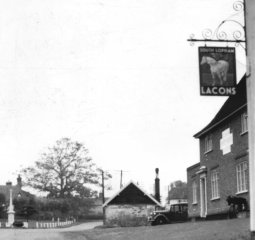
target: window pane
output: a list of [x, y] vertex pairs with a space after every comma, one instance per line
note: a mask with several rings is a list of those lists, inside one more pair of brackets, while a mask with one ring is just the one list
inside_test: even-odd
[[193, 199], [193, 203], [196, 203], [197, 201], [197, 185], [195, 181], [194, 181], [192, 185], [192, 191]]
[[241, 192], [249, 190], [248, 189], [248, 169], [247, 162], [243, 162], [241, 163], [236, 166], [237, 182], [237, 192]]
[[218, 185], [219, 178], [219, 174], [217, 170], [213, 170], [211, 173], [211, 184], [212, 198], [216, 198], [219, 197], [219, 183]]
[[213, 136], [210, 135], [206, 136], [205, 141], [205, 152], [211, 151], [212, 149], [212, 137]]
[[248, 124], [247, 117], [248, 119], [247, 113], [245, 113], [241, 115], [241, 129], [242, 133], [243, 133], [248, 131]]

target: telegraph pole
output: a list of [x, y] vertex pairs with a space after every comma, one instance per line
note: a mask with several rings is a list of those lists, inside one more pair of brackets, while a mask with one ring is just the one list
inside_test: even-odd
[[[105, 196], [104, 189], [105, 191], [104, 180], [104, 172], [105, 171], [101, 170], [102, 180], [102, 206], [105, 202]], [[105, 226], [105, 209], [103, 206], [103, 223]]]
[[101, 170], [102, 180], [102, 201], [104, 205], [105, 202], [104, 189], [105, 188], [104, 183], [104, 172], [105, 171]]
[[246, 0], [244, 5], [246, 26], [247, 56], [247, 74], [246, 78], [247, 84], [247, 95], [248, 117], [248, 124], [249, 156], [249, 184], [250, 190], [249, 188], [250, 198], [250, 225], [251, 239], [255, 240], [255, 27], [254, 29], [255, 23], [255, 0]]
[[122, 180], [123, 176], [123, 171], [121, 170], [120, 183], [120, 190], [123, 186]]

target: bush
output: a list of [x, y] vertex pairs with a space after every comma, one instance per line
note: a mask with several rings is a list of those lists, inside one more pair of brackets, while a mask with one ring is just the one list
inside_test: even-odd
[[24, 225], [22, 221], [15, 221], [13, 224], [14, 227], [23, 227], [23, 225]]

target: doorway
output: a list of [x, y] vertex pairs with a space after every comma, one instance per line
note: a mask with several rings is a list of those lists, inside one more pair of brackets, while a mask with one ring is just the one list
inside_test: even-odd
[[200, 176], [200, 204], [201, 202], [200, 209], [200, 216], [201, 218], [205, 218], [207, 214], [207, 201], [206, 184], [206, 176]]

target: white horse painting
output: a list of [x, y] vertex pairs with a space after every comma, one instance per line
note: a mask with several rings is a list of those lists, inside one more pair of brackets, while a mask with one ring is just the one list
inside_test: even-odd
[[227, 61], [223, 60], [216, 61], [214, 58], [207, 56], [203, 56], [200, 64], [202, 65], [205, 64], [209, 64], [212, 77], [213, 81], [213, 86], [214, 86], [216, 82], [216, 78], [218, 78], [220, 80], [220, 84], [223, 85], [224, 81], [225, 83], [227, 79], [227, 75], [229, 67], [229, 63]]

